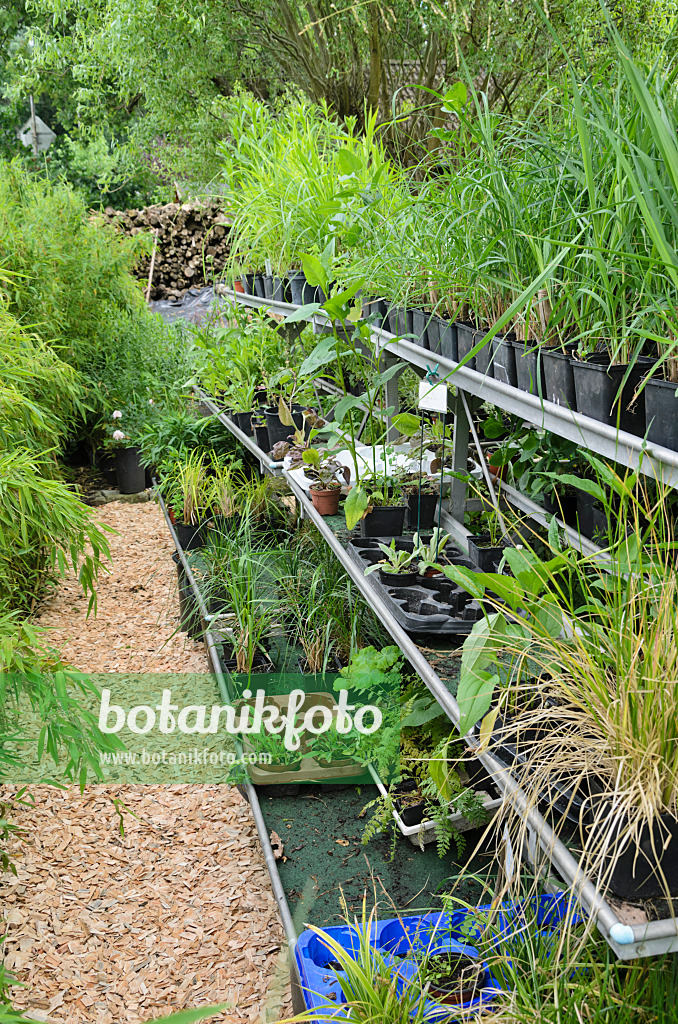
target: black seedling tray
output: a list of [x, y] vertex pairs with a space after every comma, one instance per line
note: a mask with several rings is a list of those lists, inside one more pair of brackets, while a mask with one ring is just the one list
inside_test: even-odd
[[[423, 578], [415, 585], [406, 587], [399, 586], [396, 580], [393, 585], [381, 583], [376, 572], [365, 577], [385, 601], [397, 621], [408, 634], [463, 635], [470, 633], [474, 623], [483, 616], [481, 603], [472, 598], [460, 587], [445, 577]], [[349, 556], [364, 570], [384, 558], [378, 543], [390, 544], [393, 538], [388, 537], [350, 539], [348, 545]], [[448, 542], [443, 553], [443, 559], [449, 563], [475, 569], [474, 563]], [[413, 551], [413, 539], [405, 537], [395, 537], [396, 550]]]

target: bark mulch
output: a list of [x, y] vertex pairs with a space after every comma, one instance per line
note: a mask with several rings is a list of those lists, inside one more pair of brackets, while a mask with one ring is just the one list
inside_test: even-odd
[[[144, 1021], [182, 1009], [229, 1001], [230, 1007], [214, 1021], [272, 1021], [291, 1012], [284, 938], [254, 826], [246, 803], [234, 787], [213, 785], [133, 786], [89, 785], [82, 795], [76, 787], [62, 791], [46, 786], [32, 787], [34, 806], [19, 808], [12, 821], [26, 831], [8, 844], [18, 875], [0, 875], [0, 898], [7, 922], [5, 966], [25, 986], [12, 989], [14, 1004], [34, 1019], [70, 1024]], [[170, 558], [172, 547], [159, 510], [154, 504], [128, 506], [114, 503], [97, 512], [98, 518], [121, 532], [111, 538], [113, 560], [110, 574], [100, 579], [98, 615], [86, 620], [86, 603], [71, 581], [63, 583], [42, 610], [39, 620], [73, 666], [85, 671], [207, 671], [204, 649], [177, 631], [176, 573]]]

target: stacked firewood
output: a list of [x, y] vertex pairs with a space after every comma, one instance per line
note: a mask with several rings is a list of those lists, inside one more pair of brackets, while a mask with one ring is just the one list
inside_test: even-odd
[[[157, 233], [157, 238], [150, 295], [151, 299], [178, 299], [189, 289], [213, 283], [223, 269], [228, 255], [229, 223], [221, 208], [215, 205], [169, 203], [165, 205], [156, 205], [137, 210], [117, 211], [108, 206], [104, 212], [104, 220], [126, 234], [135, 236], [141, 232]], [[136, 271], [137, 276], [147, 285], [151, 260], [150, 254], [139, 261]]]

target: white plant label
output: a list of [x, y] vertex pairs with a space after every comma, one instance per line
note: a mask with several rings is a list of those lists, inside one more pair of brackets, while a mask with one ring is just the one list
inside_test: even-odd
[[419, 382], [419, 398], [418, 405], [420, 409], [433, 412], [444, 413], [448, 412], [448, 389], [446, 384], [440, 383], [432, 385], [427, 381], [424, 380]]

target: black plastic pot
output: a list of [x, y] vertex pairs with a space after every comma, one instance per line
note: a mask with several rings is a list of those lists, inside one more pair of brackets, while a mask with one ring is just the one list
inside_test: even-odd
[[287, 277], [291, 298], [291, 302], [296, 305], [303, 305], [303, 290], [306, 283], [305, 274], [301, 271], [289, 271]]
[[577, 406], [578, 410], [595, 419], [615, 428], [619, 417], [619, 429], [642, 437], [645, 429], [645, 403], [644, 392], [639, 396], [633, 411], [627, 408], [643, 375], [647, 372], [651, 360], [640, 357], [631, 368], [619, 401], [615, 401], [628, 368], [628, 364], [609, 365], [607, 356], [590, 356], [586, 361], [572, 360]]
[[439, 335], [439, 354], [453, 361], [458, 361], [458, 343], [457, 324], [440, 318]]
[[569, 408], [573, 411], [577, 411], [576, 393], [571, 358], [567, 353], [549, 349], [542, 349], [542, 357], [546, 400], [558, 405]]
[[391, 333], [397, 336], [403, 336], [414, 333], [413, 326], [413, 311], [404, 307], [396, 306], [390, 306], [388, 312], [389, 329]]
[[646, 421], [647, 425], [646, 436], [648, 440], [678, 452], [678, 399], [677, 394], [678, 384], [652, 378], [646, 384], [644, 389]]
[[434, 353], [439, 353], [440, 349], [440, 332], [443, 321], [439, 318], [433, 315], [431, 315], [428, 322], [427, 333], [427, 340], [429, 350]]
[[663, 814], [655, 821], [642, 827], [638, 841], [633, 837], [624, 837], [629, 827], [628, 822], [612, 812], [613, 823], [610, 827], [604, 820], [599, 823], [593, 823], [586, 831], [587, 846], [594, 853], [606, 844], [611, 853], [602, 871], [610, 890], [619, 897], [632, 900], [664, 896], [667, 890], [671, 896], [678, 895], [678, 821], [669, 814]]
[[413, 342], [424, 348], [429, 349], [428, 332], [428, 327], [431, 316], [430, 312], [415, 308], [411, 310], [412, 320], [412, 332], [414, 335]]
[[247, 273], [241, 275], [240, 279], [242, 284], [243, 289], [243, 293], [247, 295], [252, 295], [253, 293], [254, 273]]
[[267, 453], [271, 450], [270, 437], [266, 423], [259, 423], [255, 421], [253, 428], [255, 443], [263, 452]]
[[248, 411], [249, 412], [239, 412], [232, 414], [231, 418], [232, 418], [240, 430], [248, 436], [253, 438], [254, 434], [253, 429], [251, 424], [252, 412]]
[[289, 303], [291, 302], [291, 292], [288, 281], [284, 278], [274, 276], [273, 281], [273, 290], [272, 297], [273, 301]]
[[194, 640], [202, 639], [203, 632], [201, 616], [193, 593], [180, 560], [179, 556], [176, 552], [171, 555], [176, 567], [178, 582], [179, 610], [180, 626], [181, 630], [187, 633]]
[[495, 572], [495, 566], [502, 558], [504, 551], [503, 546], [491, 546], [491, 539], [489, 534], [482, 534], [478, 535], [467, 537], [469, 556], [482, 572], [487, 572], [491, 573]]
[[294, 423], [294, 427], [284, 425], [279, 418], [277, 406], [271, 406], [264, 409], [265, 414], [270, 446], [269, 451], [280, 441], [287, 441], [289, 437], [294, 431], [295, 427], [299, 429], [303, 428], [303, 407], [297, 404], [292, 406], [292, 416]]
[[[488, 377], [494, 377], [493, 364], [494, 349], [496, 337], [487, 342], [484, 346], [476, 355], [476, 371]], [[479, 330], [474, 336], [474, 345], [478, 344], [488, 332], [484, 330]]]
[[391, 587], [408, 587], [417, 585], [419, 577], [417, 571], [396, 574], [385, 572], [379, 568], [378, 572], [381, 582], [385, 585]]
[[261, 298], [265, 298], [264, 275], [260, 274], [255, 274], [253, 282], [253, 294]]
[[145, 470], [141, 462], [141, 453], [139, 447], [133, 446], [115, 451], [115, 469], [118, 487], [121, 493], [128, 494], [142, 492], [145, 487]]
[[517, 385], [520, 390], [546, 398], [546, 390], [541, 350], [533, 340], [527, 342], [516, 340], [513, 344], [515, 355]]
[[269, 299], [273, 299], [273, 292], [274, 286], [273, 279], [273, 275], [263, 275], [264, 293], [265, 298]]
[[493, 371], [494, 379], [499, 381], [512, 387], [518, 387], [516, 368], [516, 356], [512, 338], [504, 336], [496, 336], [493, 357]]
[[206, 524], [202, 522], [196, 525], [188, 525], [175, 522], [173, 525], [179, 544], [184, 551], [189, 551], [201, 548], [205, 542]]
[[418, 530], [434, 528], [439, 498], [438, 493], [409, 494], [407, 498], [408, 518], [408, 525], [411, 530]]
[[581, 535], [592, 540], [594, 532], [594, 520], [595, 500], [593, 496], [583, 491], [578, 491], [576, 497], [576, 508], [578, 524]]
[[[478, 332], [474, 326], [465, 322], [456, 321], [457, 339], [458, 361], [461, 362], [473, 348], [475, 343], [474, 340], [475, 336]], [[472, 357], [466, 361], [464, 365], [469, 369], [473, 370], [476, 369], [476, 357]]]
[[542, 498], [544, 509], [549, 515], [554, 515], [563, 521], [568, 525], [576, 528], [578, 524], [577, 515], [577, 495], [574, 493], [564, 493], [559, 496], [559, 500], [555, 493], [543, 493]]
[[360, 521], [360, 537], [390, 537], [402, 535], [406, 510], [406, 506], [385, 506], [375, 508]]

